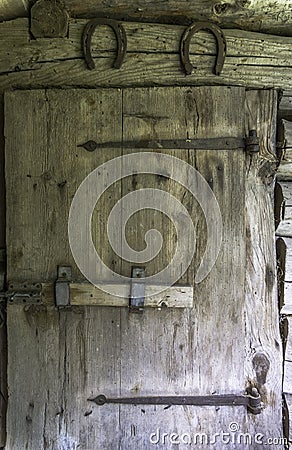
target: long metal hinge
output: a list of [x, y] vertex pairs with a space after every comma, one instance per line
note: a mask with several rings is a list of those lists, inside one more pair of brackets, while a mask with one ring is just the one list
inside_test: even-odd
[[164, 396], [160, 397], [156, 396], [152, 397], [136, 397], [114, 398], [108, 398], [103, 395], [98, 395], [97, 397], [87, 400], [93, 402], [100, 406], [107, 404], [119, 404], [148, 405], [164, 405], [168, 406], [179, 405], [204, 406], [246, 406], [249, 412], [256, 414], [261, 413], [263, 406], [259, 392], [256, 388], [252, 388], [251, 393], [242, 395], [230, 394], [199, 396]]
[[95, 149], [112, 148], [150, 149], [156, 149], [160, 150], [167, 149], [173, 149], [182, 150], [186, 149], [201, 150], [225, 150], [246, 149], [247, 152], [252, 153], [259, 151], [259, 141], [256, 130], [249, 130], [249, 136], [245, 138], [230, 137], [206, 138], [182, 139], [144, 139], [129, 141], [118, 141], [98, 143], [94, 140], [90, 140], [82, 144], [79, 144], [78, 147], [81, 147], [90, 152], [97, 150]]

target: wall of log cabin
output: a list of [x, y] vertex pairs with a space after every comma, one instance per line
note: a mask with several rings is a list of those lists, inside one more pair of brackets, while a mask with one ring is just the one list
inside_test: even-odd
[[[64, 39], [31, 39], [28, 20], [29, 10], [33, 2], [28, 0], [3, 0], [0, 5], [0, 19], [5, 20], [17, 18], [0, 24], [1, 47], [0, 52], [0, 165], [1, 169], [0, 184], [0, 248], [5, 248], [5, 204], [4, 175], [3, 92], [15, 88], [58, 87], [80, 86], [84, 87], [149, 85], [153, 84], [168, 85], [184, 85], [221, 84], [259, 88], [291, 89], [292, 44], [291, 13], [291, 1], [274, 1], [272, 6], [261, 0], [254, 1], [198, 2], [174, 1], [160, 2], [146, 1], [136, 2], [134, 9], [130, 2], [90, 1], [64, 0], [69, 14], [77, 19], [70, 19], [68, 37]], [[102, 61], [98, 59], [98, 70], [92, 72], [86, 71], [80, 44], [82, 30], [86, 20], [80, 17], [93, 17], [104, 15], [133, 21], [124, 25], [131, 40], [128, 59], [124, 71], [113, 76], [110, 68], [115, 42], [111, 33], [104, 33], [104, 29], [96, 31], [93, 40], [93, 54], [95, 58], [102, 56]], [[228, 47], [226, 63], [220, 80], [214, 78], [210, 71], [215, 53], [215, 43], [208, 33], [203, 32], [192, 41], [191, 54], [197, 66], [196, 73], [186, 79], [184, 74], [180, 72], [177, 51], [179, 38], [185, 26], [195, 20], [211, 20], [225, 28]], [[291, 120], [291, 94], [287, 91], [282, 98], [280, 111], [287, 138], [285, 152], [278, 174], [286, 204], [285, 216], [277, 231], [277, 235], [283, 238], [287, 247], [286, 268], [290, 263], [291, 231], [289, 227], [291, 199], [290, 184], [292, 180], [290, 169], [289, 124]], [[1, 352], [0, 369], [0, 447], [5, 445], [6, 377], [6, 330], [0, 317], [0, 348]], [[291, 404], [292, 391], [289, 382], [289, 347], [291, 339], [289, 334], [287, 340], [284, 390], [287, 404]], [[292, 296], [290, 288], [290, 273], [288, 268], [284, 283], [285, 295], [282, 313], [290, 325], [289, 301]], [[277, 34], [285, 36], [279, 38]]]

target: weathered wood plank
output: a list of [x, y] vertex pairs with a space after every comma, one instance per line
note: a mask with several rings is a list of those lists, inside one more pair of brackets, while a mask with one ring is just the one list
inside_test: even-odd
[[292, 181], [292, 163], [286, 162], [287, 163], [282, 163], [277, 170], [277, 180], [280, 181]]
[[292, 239], [290, 238], [285, 237], [281, 239], [283, 239], [285, 243], [286, 247], [285, 269], [284, 278], [285, 282], [284, 283], [284, 305], [281, 310], [281, 314], [288, 315], [292, 315], [292, 259]]
[[287, 238], [285, 239], [286, 247], [286, 260], [285, 277], [285, 281], [288, 282], [292, 282], [292, 240], [291, 238]]
[[[59, 449], [92, 448], [97, 441], [101, 448], [107, 448], [109, 442], [113, 442], [119, 434], [119, 409], [110, 405], [106, 410], [98, 409], [92, 415], [93, 409], [92, 404], [87, 400], [98, 391], [105, 392], [115, 397], [119, 393], [120, 377], [119, 367], [120, 361], [120, 326], [119, 313], [116, 308], [84, 308], [60, 312], [53, 308], [12, 306], [8, 308], [9, 322], [8, 326], [10, 355], [8, 369], [9, 385], [8, 432], [7, 448], [20, 449], [27, 448], [31, 450], [38, 448]], [[23, 385], [24, 373], [28, 375]]]
[[[291, 210], [290, 213], [289, 217], [286, 217], [286, 219], [281, 221], [281, 222], [277, 229], [276, 234], [278, 236], [280, 236], [290, 238], [292, 237], [292, 223]], [[285, 210], [286, 212], [286, 207]]]
[[111, 68], [116, 44], [112, 31], [105, 27], [97, 28], [93, 40], [93, 54], [96, 64], [96, 70], [90, 71], [86, 68], [83, 58], [80, 43], [84, 20], [70, 22], [69, 39], [53, 39], [31, 40], [28, 31], [28, 22], [25, 18], [11, 22], [0, 24], [0, 34], [3, 40], [0, 52], [1, 73], [0, 84], [3, 89], [19, 86], [23, 87], [68, 86], [117, 86], [146, 85], [223, 84], [256, 87], [281, 87], [286, 89], [292, 86], [290, 74], [292, 39], [242, 32], [235, 30], [226, 30], [227, 46], [227, 56], [222, 74], [218, 77], [212, 74], [215, 51], [215, 41], [208, 33], [202, 32], [195, 37], [191, 46], [192, 61], [196, 69], [192, 75], [186, 77], [180, 66], [178, 52], [179, 40], [183, 30], [181, 26], [129, 23], [124, 25], [128, 35], [128, 51], [126, 60], [121, 69], [115, 70]]
[[281, 143], [282, 147], [282, 156], [280, 164], [277, 171], [277, 179], [280, 180], [286, 181], [292, 180], [292, 122], [288, 120], [282, 119], [279, 126], [278, 133], [278, 137]]
[[[257, 385], [263, 397], [269, 406], [261, 416], [257, 416], [249, 426], [250, 432], [259, 432], [262, 427], [270, 430], [270, 435], [277, 436], [282, 436], [281, 407], [281, 401], [274, 403], [274, 397], [280, 399], [282, 394], [282, 347], [279, 329], [279, 314], [277, 298], [276, 275], [276, 261], [274, 240], [273, 205], [274, 176], [276, 153], [277, 94], [272, 91], [248, 91], [246, 95], [246, 129], [256, 129], [260, 139], [261, 147], [260, 154], [253, 157], [251, 162], [247, 160], [246, 203], [246, 249], [247, 253], [246, 258], [247, 263], [246, 270], [246, 349], [245, 372], [247, 378]], [[272, 424], [270, 417], [271, 412], [275, 420]]]
[[292, 206], [292, 183], [290, 182], [282, 182], [280, 183], [281, 185], [286, 207], [287, 206]]
[[[244, 217], [244, 154], [240, 151], [228, 152], [220, 151], [215, 153], [210, 150], [185, 154], [173, 151], [173, 155], [187, 161], [199, 171], [211, 185], [221, 208], [224, 226], [223, 244], [217, 262], [208, 277], [194, 289], [195, 297], [193, 310], [162, 310], [160, 316], [150, 309], [143, 317], [128, 316], [126, 310], [122, 311], [122, 335], [121, 395], [172, 395], [180, 393], [185, 395], [241, 391], [245, 383], [242, 366], [239, 362], [243, 357], [242, 341], [244, 330], [243, 316], [244, 300], [244, 275], [245, 245], [243, 241], [244, 221], [237, 218]], [[166, 88], [162, 97], [160, 88], [151, 89], [127, 90], [124, 94], [124, 139], [133, 138], [135, 126], [148, 136], [170, 134], [175, 137], [182, 134], [191, 138], [226, 135], [242, 135], [244, 119], [244, 90], [237, 88]], [[121, 448], [149, 448], [149, 435], [159, 429], [169, 434], [174, 430], [192, 433], [193, 429], [202, 430], [202, 423], [207, 434], [227, 426], [232, 419], [242, 424], [246, 411], [242, 408], [221, 409], [181, 407], [164, 410], [152, 407], [134, 409], [126, 406], [121, 414]], [[197, 270], [206, 246], [205, 222], [202, 213], [188, 196], [171, 180], [161, 182], [159, 187], [175, 194], [195, 216], [197, 242], [192, 271]], [[232, 301], [228, 302], [223, 301], [222, 292]], [[233, 258], [241, 262], [239, 266], [232, 264]], [[169, 230], [173, 240], [176, 232]], [[233, 265], [232, 273], [226, 269]], [[143, 184], [140, 178], [137, 189]], [[148, 420], [141, 419], [144, 415], [143, 409]], [[234, 173], [240, 174], [235, 181]], [[135, 244], [135, 234], [131, 239]], [[214, 285], [219, 286], [219, 290], [214, 289]], [[235, 212], [231, 214], [232, 207]]]
[[0, 303], [0, 448], [5, 446], [6, 438], [6, 423], [7, 401], [8, 401], [7, 396], [7, 339], [6, 318], [6, 314], [5, 307], [4, 303]]
[[292, 118], [292, 92], [290, 91], [284, 91], [279, 103], [279, 116], [282, 118], [291, 120]]
[[286, 315], [292, 315], [292, 283], [285, 283], [284, 288], [284, 305], [281, 311], [281, 314]]
[[[83, 29], [87, 21], [83, 19], [75, 20], [71, 19], [69, 29], [69, 39], [43, 39], [37, 40], [31, 39], [29, 32], [29, 24], [27, 19], [18, 19], [13, 21], [0, 24], [0, 37], [6, 45], [2, 46], [0, 52], [0, 62], [1, 72], [14, 71], [16, 67], [23, 70], [28, 69], [35, 63], [75, 59], [83, 57], [82, 50], [80, 43]], [[227, 43], [227, 57], [250, 57], [272, 62], [274, 66], [283, 66], [288, 65], [291, 59], [291, 39], [276, 36], [257, 33], [252, 33], [236, 30], [224, 30]], [[125, 22], [123, 25], [128, 36], [127, 53], [178, 53], [179, 43], [184, 27], [180, 26], [146, 23]], [[108, 26], [98, 26], [95, 31], [92, 38], [92, 54], [96, 59], [105, 52], [116, 52], [116, 41], [113, 33]], [[216, 45], [214, 37], [206, 31], [201, 31], [195, 35], [191, 42], [190, 49], [190, 55], [216, 55]], [[252, 65], [256, 65], [257, 61], [253, 61]]]
[[[6, 419], [7, 397], [7, 338], [5, 304], [0, 302], [0, 447], [5, 446], [6, 432]], [[6, 243], [5, 238], [5, 192], [4, 159], [4, 112], [3, 95], [0, 95], [0, 290], [4, 290], [5, 268], [5, 251], [4, 251]]]
[[[87, 283], [72, 283], [70, 286], [70, 304], [73, 306], [101, 306], [124, 307], [129, 307], [130, 286], [125, 284], [115, 285], [111, 285], [101, 284], [99, 288]], [[145, 289], [145, 307], [153, 307], [160, 308], [164, 307], [171, 308], [191, 308], [193, 305], [193, 286], [174, 286], [162, 292], [161, 294], [155, 295], [153, 293], [154, 288], [146, 284]], [[43, 284], [42, 295], [42, 302], [45, 304], [52, 304], [54, 297], [54, 287], [49, 284]], [[114, 295], [107, 294], [109, 287], [111, 291], [116, 290], [116, 296]]]
[[[122, 98], [120, 90], [87, 90], [62, 91], [62, 100], [59, 91], [51, 91], [11, 92], [7, 94], [6, 123], [21, 123], [23, 119], [23, 109], [32, 116], [36, 110], [38, 117], [38, 127], [31, 120], [19, 129], [19, 133], [15, 134], [9, 126], [6, 131], [6, 161], [10, 172], [7, 176], [7, 201], [14, 208], [9, 208], [7, 214], [7, 239], [15, 244], [7, 249], [8, 279], [17, 282], [26, 281], [53, 282], [56, 278], [58, 265], [71, 265], [73, 270], [73, 280], [83, 281], [84, 277], [77, 267], [70, 250], [68, 237], [68, 216], [72, 200], [80, 184], [92, 170], [108, 160], [120, 155], [120, 149], [110, 149], [106, 152], [88, 152], [78, 145], [94, 139], [121, 141], [122, 126], [121, 115]], [[94, 211], [92, 226], [92, 234], [94, 242], [105, 264], [118, 270], [120, 263], [111, 247], [107, 248], [104, 243], [107, 238], [107, 216], [121, 190], [120, 183], [107, 189]], [[23, 217], [23, 221], [16, 221], [12, 218], [15, 212]], [[84, 251], [84, 257], [87, 262], [88, 254]], [[58, 236], [64, 236], [59, 242]], [[12, 101], [17, 96], [18, 102]], [[47, 239], [42, 239], [44, 232]]]
[[283, 162], [292, 162], [292, 122], [288, 120], [282, 119], [281, 123], [283, 131], [283, 136], [282, 138], [284, 143], [284, 147]]
[[292, 394], [292, 361], [287, 361], [286, 359], [284, 366], [284, 372], [283, 389], [283, 393]]
[[[193, 21], [200, 21], [205, 20], [213, 22], [227, 28], [233, 27], [247, 30], [292, 35], [290, 24], [291, 20], [291, 0], [277, 0], [272, 3], [268, 3], [263, 0], [255, 0], [251, 2], [235, 2], [231, 0], [223, 3], [207, 0], [201, 0], [191, 3], [186, 0], [175, 0], [159, 1], [149, 0], [145, 1], [139, 0], [134, 3], [129, 0], [122, 3], [117, 1], [88, 0], [81, 2], [77, 0], [64, 0], [64, 4], [72, 16], [95, 17], [114, 17], [122, 19], [130, 19], [140, 21], [156, 21], [168, 23], [179, 23], [188, 24]], [[1, 3], [0, 10], [0, 19], [5, 20], [28, 15], [29, 7], [34, 0], [6, 0]]]
[[[64, 403], [62, 388], [65, 382], [64, 363], [62, 348], [63, 344], [60, 339], [59, 328], [59, 313], [52, 307], [48, 314], [46, 310], [35, 313], [23, 306], [14, 308], [10, 312], [8, 306], [8, 324], [9, 358], [8, 369], [9, 391], [9, 402], [7, 416], [7, 448], [20, 448], [24, 445], [28, 448], [44, 448], [57, 439], [56, 426], [62, 426], [62, 416], [64, 408]], [[29, 374], [24, 388], [22, 381], [25, 373]], [[19, 433], [12, 432], [15, 428], [19, 429]], [[18, 342], [22, 342], [21, 348]], [[42, 389], [38, 389], [41, 383]]]

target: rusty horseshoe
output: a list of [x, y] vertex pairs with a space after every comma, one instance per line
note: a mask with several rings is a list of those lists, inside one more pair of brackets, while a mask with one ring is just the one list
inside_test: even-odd
[[226, 54], [226, 40], [222, 30], [216, 25], [212, 23], [206, 22], [198, 22], [192, 24], [186, 28], [181, 38], [180, 45], [180, 56], [181, 62], [186, 74], [188, 75], [192, 73], [193, 67], [190, 61], [189, 51], [190, 49], [190, 41], [194, 34], [201, 30], [208, 30], [213, 33], [216, 39], [217, 43], [217, 51], [216, 62], [214, 68], [214, 75], [220, 75], [223, 67]]
[[127, 46], [127, 39], [126, 34], [124, 28], [121, 23], [115, 20], [111, 19], [97, 18], [90, 21], [85, 25], [82, 37], [82, 43], [84, 56], [87, 67], [91, 70], [95, 68], [95, 64], [91, 52], [91, 48], [92, 36], [95, 30], [98, 25], [107, 25], [111, 27], [115, 34], [117, 42], [117, 55], [113, 65], [114, 68], [120, 68], [124, 60], [126, 52]]

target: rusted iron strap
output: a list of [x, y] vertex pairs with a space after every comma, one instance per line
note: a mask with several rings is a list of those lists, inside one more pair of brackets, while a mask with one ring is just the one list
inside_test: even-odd
[[199, 396], [166, 396], [132, 397], [108, 398], [103, 395], [99, 395], [96, 397], [88, 400], [93, 402], [100, 406], [107, 404], [114, 404], [153, 405], [167, 405], [165, 406], [180, 405], [207, 406], [246, 406], [249, 410], [251, 412], [258, 415], [262, 410], [261, 398], [256, 388], [254, 388], [251, 395], [247, 394], [243, 395], [230, 394]]
[[83, 144], [78, 145], [78, 147], [82, 147], [91, 152], [99, 148], [125, 148], [148, 149], [186, 149], [209, 150], [234, 150], [240, 148], [244, 149], [246, 146], [246, 142], [244, 138], [228, 137], [221, 137], [223, 138], [182, 139], [160, 140], [146, 140], [120, 141], [97, 143], [96, 141], [90, 140]]

